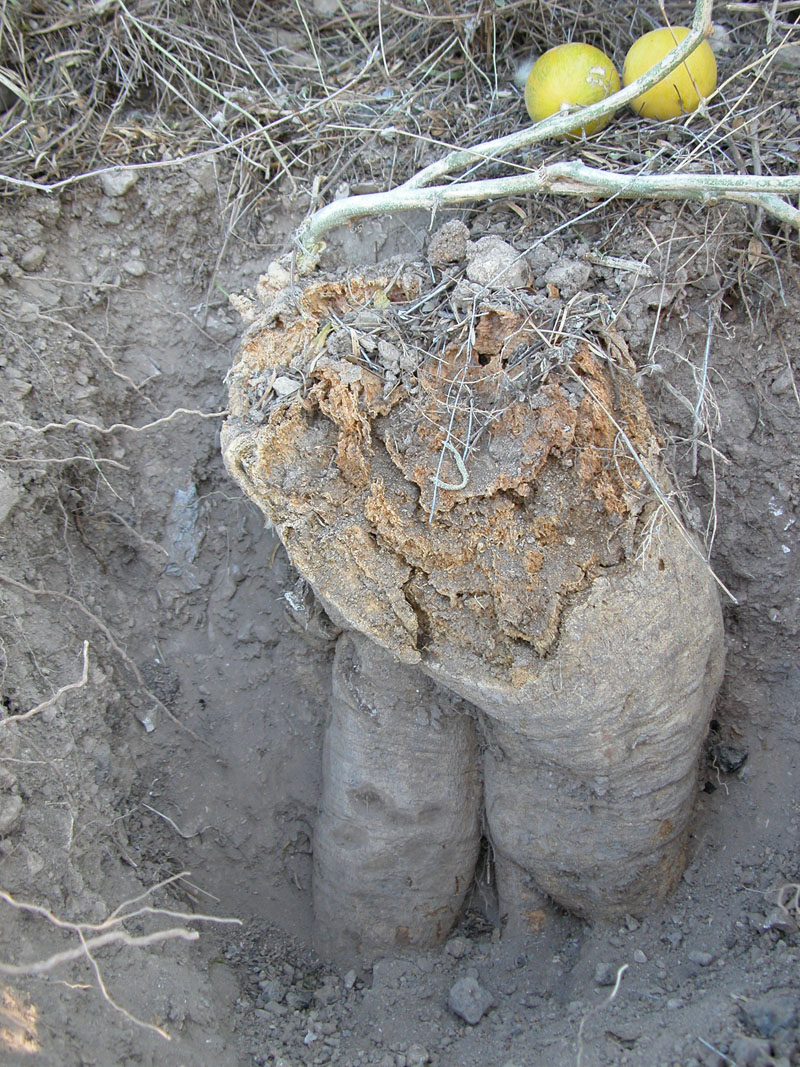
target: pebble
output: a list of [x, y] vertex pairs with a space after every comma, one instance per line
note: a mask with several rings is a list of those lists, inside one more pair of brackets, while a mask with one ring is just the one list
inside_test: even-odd
[[456, 262], [464, 259], [466, 255], [469, 236], [469, 231], [466, 225], [459, 220], [449, 220], [432, 237], [429, 244], [427, 256], [429, 263], [434, 266], [441, 267], [449, 263]]
[[568, 299], [585, 289], [591, 277], [592, 269], [590, 264], [575, 260], [563, 259], [552, 266], [544, 273], [544, 283], [556, 286], [564, 299]]
[[147, 272], [147, 267], [143, 260], [134, 258], [132, 258], [125, 261], [122, 265], [122, 269], [128, 274], [134, 277], [143, 277]]
[[309, 990], [298, 987], [294, 987], [287, 992], [285, 999], [286, 1005], [293, 1010], [308, 1008], [314, 999], [314, 994]]
[[352, 990], [357, 980], [357, 974], [355, 970], [351, 968], [344, 976], [343, 982], [346, 990]]
[[643, 964], [647, 963], [647, 957], [645, 953], [640, 949], [636, 949], [633, 954], [633, 961], [639, 964]]
[[448, 940], [445, 947], [446, 953], [456, 959], [461, 959], [469, 952], [470, 943], [464, 938], [456, 936]]
[[274, 979], [267, 978], [258, 982], [259, 987], [264, 1001], [273, 1001], [278, 1002], [282, 1000], [285, 994], [285, 990], [281, 983]]
[[2, 470], [0, 470], [0, 524], [2, 524], [21, 498], [22, 494], [10, 477]]
[[740, 1036], [733, 1041], [729, 1049], [730, 1057], [738, 1067], [769, 1067], [775, 1063], [771, 1056], [770, 1045], [768, 1041], [744, 1036]]
[[489, 235], [481, 238], [476, 243], [470, 243], [467, 253], [468, 263], [466, 272], [468, 280], [491, 289], [519, 288], [526, 285], [530, 278], [530, 271], [526, 259], [512, 246], [498, 237]]
[[19, 262], [22, 269], [28, 272], [34, 272], [39, 270], [43, 263], [46, 255], [46, 249], [39, 245], [33, 245], [22, 255]]
[[327, 979], [314, 993], [314, 999], [317, 1005], [321, 1007], [329, 1006], [339, 999], [340, 991], [338, 983], [331, 979]]
[[138, 172], [131, 168], [119, 168], [105, 172], [100, 175], [100, 179], [103, 191], [108, 197], [114, 198], [124, 196], [138, 180]]
[[6, 795], [0, 799], [0, 834], [6, 834], [13, 828], [22, 816], [24, 805], [22, 798], [17, 793], [11, 793]]
[[782, 1030], [789, 1030], [796, 1026], [800, 1017], [800, 994], [787, 990], [776, 990], [749, 1001], [742, 1012], [746, 1022], [764, 1038], [769, 1039]]
[[688, 959], [699, 966], [706, 967], [712, 963], [714, 959], [714, 954], [700, 950], [691, 950], [688, 954]]
[[480, 985], [476, 978], [466, 977], [456, 981], [450, 989], [447, 1002], [450, 1010], [473, 1026], [478, 1024], [485, 1013], [493, 1006], [494, 1002], [492, 995]]
[[596, 964], [594, 976], [595, 983], [600, 986], [613, 986], [616, 980], [616, 967], [608, 963], [603, 962]]
[[422, 1067], [430, 1063], [430, 1055], [428, 1051], [424, 1046], [417, 1044], [411, 1044], [405, 1053], [406, 1067]]

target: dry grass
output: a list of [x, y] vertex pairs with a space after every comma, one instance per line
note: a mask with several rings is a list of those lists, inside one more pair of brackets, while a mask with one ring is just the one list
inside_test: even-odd
[[[48, 183], [105, 164], [168, 161], [205, 151], [227, 151], [267, 186], [279, 175], [294, 183], [315, 175], [322, 160], [328, 173], [321, 193], [341, 179], [356, 143], [381, 169], [373, 175], [383, 185], [385, 148], [379, 134], [389, 123], [421, 138], [420, 152], [428, 139], [459, 142], [501, 125], [511, 98], [502, 88], [508, 77], [506, 54], [528, 40], [534, 48], [547, 44], [547, 27], [528, 0], [514, 0], [501, 9], [484, 0], [459, 5], [455, 14], [447, 0], [341, 4], [329, 15], [318, 15], [309, 0], [258, 0], [254, 3], [191, 2], [177, 7], [173, 0], [55, 0], [3, 0], [0, 9], [0, 79], [6, 111], [0, 161], [7, 177]], [[487, 96], [492, 98], [489, 116], [483, 114]]]
[[[663, 19], [657, 4], [616, 5], [599, 20], [593, 3], [508, 0], [502, 6], [490, 0], [369, 0], [325, 5], [333, 12], [319, 15], [310, 0], [257, 0], [250, 2], [135, 0], [0, 0], [0, 98], [7, 107], [0, 144], [0, 166], [8, 190], [21, 180], [49, 185], [109, 164], [168, 164], [199, 153], [223, 153], [236, 163], [240, 188], [258, 196], [283, 178], [291, 192], [316, 182], [315, 195], [324, 202], [343, 182], [360, 189], [381, 189], [403, 180], [448, 147], [466, 145], [507, 133], [527, 121], [512, 76], [516, 61], [566, 39], [586, 39], [621, 60], [631, 39]], [[763, 104], [772, 79], [785, 77], [788, 91], [792, 72], [780, 69], [778, 45], [797, 30], [789, 10], [766, 19], [755, 4], [751, 11], [730, 13], [741, 29], [736, 70], [722, 85], [708, 122], [658, 128], [623, 117], [581, 152], [586, 162], [634, 169], [642, 165], [722, 172], [749, 164], [766, 173], [780, 173], [793, 154], [785, 144], [782, 108]], [[679, 22], [690, 14], [684, 3], [670, 3], [667, 14]], [[549, 148], [549, 161], [573, 150]]]

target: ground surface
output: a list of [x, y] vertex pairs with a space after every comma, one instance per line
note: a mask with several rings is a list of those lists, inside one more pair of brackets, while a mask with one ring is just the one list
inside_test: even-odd
[[[371, 972], [334, 975], [309, 950], [311, 856], [332, 651], [296, 629], [283, 596], [296, 582], [280, 546], [223, 471], [218, 439], [226, 376], [241, 328], [226, 295], [247, 289], [286, 243], [309, 204], [286, 188], [261, 201], [233, 240], [220, 221], [225, 165], [205, 160], [143, 174], [121, 194], [95, 179], [50, 195], [34, 193], [6, 201], [0, 217], [0, 369], [0, 697], [0, 887], [0, 959], [23, 966], [81, 946], [78, 934], [52, 923], [107, 924], [99, 931], [81, 926], [84, 939], [116, 930], [114, 910], [129, 900], [128, 935], [197, 930], [201, 936], [96, 948], [96, 971], [84, 957], [1, 978], [0, 1059], [12, 1064], [367, 1064], [379, 1067], [569, 1064], [800, 1064], [800, 936], [790, 908], [774, 908], [782, 888], [800, 881], [798, 516], [800, 479], [796, 442], [800, 418], [800, 270], [796, 248], [757, 230], [744, 210], [633, 205], [618, 215], [595, 214], [537, 244], [547, 229], [524, 202], [462, 215], [474, 236], [495, 232], [530, 252], [535, 286], [558, 302], [578, 298], [609, 308], [628, 343], [679, 485], [683, 518], [712, 544], [711, 564], [726, 588], [727, 670], [701, 779], [690, 867], [663, 913], [609, 927], [559, 917], [557, 939], [512, 950], [474, 907], [442, 952], [379, 961]], [[420, 258], [431, 220], [417, 214], [366, 222], [332, 239], [328, 263], [370, 263], [390, 253]], [[473, 1027], [449, 1010], [448, 991], [467, 976], [491, 994], [492, 1006]], [[184, 870], [192, 873], [142, 899], [144, 891]], [[191, 914], [240, 920], [240, 925], [187, 918]], [[22, 901], [49, 910], [50, 918], [19, 909]]]

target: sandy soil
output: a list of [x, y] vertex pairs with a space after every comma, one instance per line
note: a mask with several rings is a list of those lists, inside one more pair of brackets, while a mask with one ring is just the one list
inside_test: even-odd
[[[225, 243], [218, 200], [224, 177], [209, 162], [142, 176], [121, 195], [107, 196], [100, 181], [7, 204], [0, 219], [0, 318], [3, 324], [0, 473], [0, 835], [2, 959], [38, 973], [2, 975], [0, 1058], [8, 1064], [368, 1064], [377, 1067], [568, 1064], [717, 1065], [800, 1064], [800, 944], [796, 914], [774, 907], [781, 888], [800, 881], [798, 579], [800, 300], [797, 260], [775, 263], [767, 241], [748, 244], [743, 212], [650, 206], [627, 214], [610, 247], [601, 223], [588, 221], [531, 252], [537, 288], [557, 283], [563, 300], [581, 291], [617, 312], [682, 490], [683, 517], [703, 534], [714, 529], [712, 565], [724, 586], [728, 664], [699, 791], [692, 860], [680, 886], [661, 913], [612, 926], [559, 917], [547, 942], [510, 953], [500, 930], [482, 916], [477, 898], [443, 951], [379, 961], [371, 972], [335, 975], [309, 950], [310, 869], [332, 649], [297, 632], [283, 596], [296, 582], [280, 546], [223, 471], [218, 440], [226, 376], [241, 328], [226, 295], [248, 288], [287, 241], [306, 204], [275, 199], [252, 213], [249, 232]], [[329, 262], [371, 262], [391, 252], [419, 258], [429, 220], [415, 215], [366, 223], [332, 241]], [[475, 235], [496, 231], [523, 248], [537, 236], [518, 214], [501, 205], [465, 218]], [[493, 1005], [471, 1026], [448, 1007], [448, 992], [464, 977], [475, 978]], [[167, 930], [164, 940], [81, 949], [82, 941], [122, 930], [117, 909], [128, 900], [130, 938]], [[648, 265], [649, 278], [603, 259], [611, 252]], [[747, 261], [747, 285], [737, 285], [736, 264]]]

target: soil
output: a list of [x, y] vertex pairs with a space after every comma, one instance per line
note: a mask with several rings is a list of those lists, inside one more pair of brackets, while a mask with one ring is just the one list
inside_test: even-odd
[[[218, 439], [229, 370], [242, 328], [227, 295], [247, 290], [285, 247], [308, 202], [277, 195], [251, 211], [246, 232], [228, 236], [218, 210], [225, 174], [208, 161], [145, 174], [119, 195], [108, 196], [100, 180], [8, 203], [0, 219], [0, 316], [5, 331], [0, 452], [0, 747], [0, 857], [2, 960], [40, 973], [2, 975], [0, 1058], [8, 1064], [373, 1065], [377, 1067], [569, 1064], [697, 1065], [800, 1064], [800, 917], [790, 887], [800, 881], [798, 586], [800, 290], [796, 251], [749, 229], [745, 210], [637, 204], [621, 215], [611, 237], [600, 212], [543, 241], [524, 204], [460, 213], [474, 238], [494, 233], [529, 252], [534, 287], [560, 306], [572, 298], [609, 309], [628, 346], [677, 481], [684, 520], [707, 538], [725, 612], [728, 662], [698, 793], [690, 866], [664, 908], [642, 920], [589, 924], [561, 914], [555, 938], [511, 949], [477, 894], [441, 951], [380, 959], [370, 971], [335, 974], [309, 948], [311, 860], [332, 653], [326, 630], [300, 627], [291, 608], [296, 579], [277, 540], [223, 470]], [[415, 214], [366, 222], [333, 237], [325, 262], [371, 265], [389, 254], [419, 259], [432, 220]], [[115, 910], [128, 900], [127, 935], [197, 931], [137, 945], [117, 941], [81, 954], [81, 939], [117, 930]]]

